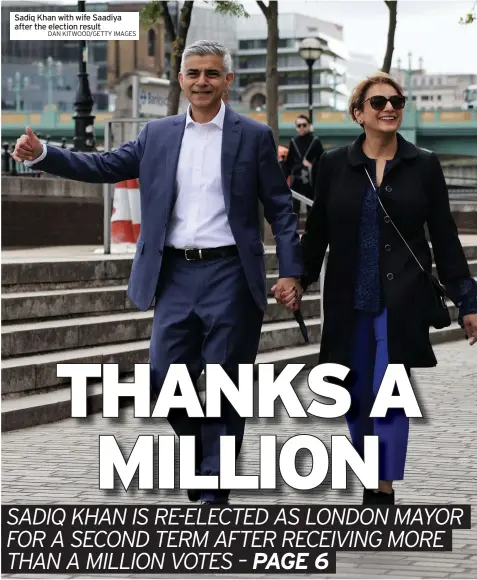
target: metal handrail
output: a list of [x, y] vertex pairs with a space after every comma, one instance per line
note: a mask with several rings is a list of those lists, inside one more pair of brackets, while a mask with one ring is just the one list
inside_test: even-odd
[[[324, 282], [327, 264], [327, 255], [325, 254], [322, 267], [320, 274], [320, 321], [321, 329], [323, 328], [324, 314], [324, 302], [323, 298], [324, 294]], [[313, 206], [313, 201], [301, 194], [291, 189], [292, 197], [308, 206]]]

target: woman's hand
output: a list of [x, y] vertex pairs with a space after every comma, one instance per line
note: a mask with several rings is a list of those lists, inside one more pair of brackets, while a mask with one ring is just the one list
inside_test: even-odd
[[463, 322], [466, 338], [469, 339], [470, 345], [474, 345], [477, 341], [477, 314], [469, 314], [463, 317]]
[[291, 278], [283, 278], [278, 280], [277, 284], [274, 285], [271, 290], [274, 294], [276, 301], [290, 311], [295, 311], [299, 310], [303, 291], [300, 283], [297, 279]]

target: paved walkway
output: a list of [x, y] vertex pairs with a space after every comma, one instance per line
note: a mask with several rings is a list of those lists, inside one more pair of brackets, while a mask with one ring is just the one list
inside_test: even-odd
[[[414, 383], [426, 419], [412, 420], [406, 481], [395, 485], [398, 503], [419, 504], [471, 504], [477, 508], [477, 347], [472, 348], [463, 340], [458, 342], [435, 347], [440, 363], [437, 368], [415, 372]], [[171, 434], [168, 424], [161, 422], [134, 420], [131, 409], [126, 409], [120, 422], [114, 423], [97, 415], [82, 421], [71, 419], [58, 423], [5, 434], [2, 439], [2, 503], [41, 504], [78, 503], [182, 503], [186, 501], [185, 492], [179, 491], [169, 494], [132, 491], [103, 492], [98, 489], [98, 435], [114, 433], [125, 449], [130, 449], [139, 434]], [[476, 517], [473, 513], [474, 529], [453, 532], [454, 551], [450, 553], [351, 553], [337, 552], [337, 578], [477, 578], [477, 536]], [[346, 432], [343, 420], [291, 420], [283, 411], [278, 419], [249, 421], [242, 454], [242, 474], [258, 474], [258, 435], [279, 433], [281, 441], [299, 433], [312, 433], [328, 442], [331, 435]], [[330, 489], [329, 481], [313, 492], [301, 493], [283, 486], [277, 491], [233, 494], [232, 503], [307, 503], [360, 503], [361, 490], [354, 480], [351, 489], [343, 495]], [[311, 398], [304, 376], [299, 382], [300, 398], [304, 401]]]

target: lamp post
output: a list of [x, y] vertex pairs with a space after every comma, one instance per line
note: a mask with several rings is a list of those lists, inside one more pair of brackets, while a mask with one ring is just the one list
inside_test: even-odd
[[55, 79], [62, 77], [62, 64], [59, 60], [55, 63], [53, 58], [49, 56], [46, 61], [46, 65], [42, 62], [38, 62], [38, 69], [39, 75], [46, 78], [47, 82], [47, 94], [48, 110], [51, 111], [53, 103], [53, 86]]
[[7, 80], [8, 90], [15, 93], [16, 109], [17, 112], [21, 110], [20, 101], [20, 94], [23, 89], [28, 89], [29, 85], [29, 77], [25, 76], [23, 79], [23, 88], [22, 85], [22, 80], [20, 72], [16, 72], [14, 76], [15, 80], [15, 84], [11, 77]]
[[[75, 125], [74, 140], [74, 150], [79, 151], [91, 151], [95, 149], [94, 126], [94, 115], [91, 114], [94, 102], [90, 89], [87, 71], [87, 49], [85, 40], [80, 40], [79, 45], [79, 63], [78, 84], [75, 103], [75, 112], [73, 115]], [[85, 12], [85, 0], [78, 0], [78, 12]]]
[[305, 61], [308, 67], [308, 102], [310, 123], [313, 124], [313, 66], [316, 60], [320, 58], [324, 51], [321, 47], [320, 41], [316, 38], [306, 38], [301, 41], [299, 48], [299, 54]]
[[412, 91], [412, 78], [413, 74], [412, 65], [412, 54], [410, 51], [408, 54], [408, 67], [406, 71], [401, 70], [401, 59], [399, 58], [397, 62], [399, 75], [401, 76], [401, 72], [405, 72], [406, 74], [407, 100], [409, 104], [409, 108], [413, 108]]

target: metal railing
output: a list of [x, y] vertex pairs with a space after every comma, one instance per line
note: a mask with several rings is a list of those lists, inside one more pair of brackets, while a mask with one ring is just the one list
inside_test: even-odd
[[[1, 161], [1, 170], [3, 176], [40, 177], [46, 175], [52, 178], [57, 177], [40, 170], [35, 170], [34, 165], [33, 167], [29, 167], [20, 162], [15, 161], [12, 156], [15, 148], [15, 143], [4, 142], [2, 146]], [[49, 136], [45, 137], [39, 134], [36, 136], [39, 138], [40, 142], [65, 149], [73, 149], [73, 142], [68, 142], [68, 138], [62, 138], [61, 141], [52, 141]], [[100, 147], [96, 150], [100, 152], [104, 149]]]
[[[327, 263], [327, 254], [325, 254], [320, 274], [319, 282], [320, 288], [320, 321], [321, 329], [323, 328], [324, 314], [324, 299], [323, 301], [324, 293], [324, 283], [326, 271]], [[292, 197], [297, 200], [309, 207], [313, 206], [313, 201], [299, 193], [291, 189], [292, 193]]]

